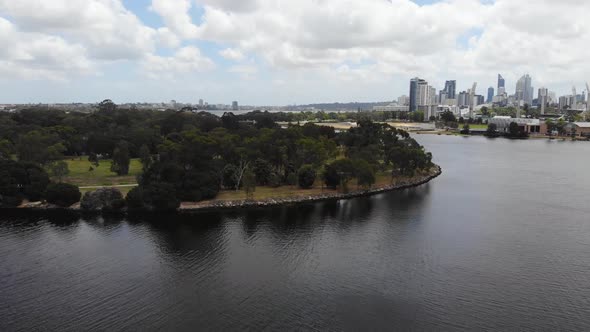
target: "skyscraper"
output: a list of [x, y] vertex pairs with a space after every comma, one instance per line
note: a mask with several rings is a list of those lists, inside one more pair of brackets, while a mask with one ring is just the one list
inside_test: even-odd
[[532, 86], [532, 78], [527, 74], [519, 79], [516, 85], [516, 89], [515, 93], [516, 101], [520, 104], [524, 105], [525, 104], [532, 105], [534, 90]]
[[232, 104], [232, 110], [236, 111], [239, 110], [238, 102], [237, 101], [233, 101]]
[[494, 95], [494, 89], [493, 87], [489, 87], [488, 89], [487, 100], [486, 102], [488, 103], [492, 103]]
[[498, 74], [498, 92], [500, 95], [500, 91], [503, 90], [505, 91], [505, 80], [501, 74]]
[[456, 80], [448, 80], [450, 81], [446, 81], [445, 84], [444, 92], [446, 92], [446, 98], [449, 99], [455, 99], [456, 97]]
[[425, 94], [426, 94], [425, 90], [428, 84], [425, 80], [424, 80], [417, 77], [410, 80], [410, 89], [409, 112], [413, 112], [417, 110], [420, 103], [421, 99], [425, 99]]

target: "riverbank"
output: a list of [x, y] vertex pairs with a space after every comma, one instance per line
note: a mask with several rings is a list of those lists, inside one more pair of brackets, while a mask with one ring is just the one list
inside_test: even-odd
[[358, 197], [369, 196], [397, 190], [401, 190], [419, 186], [429, 182], [442, 174], [442, 169], [438, 166], [434, 166], [424, 174], [417, 175], [413, 177], [392, 184], [379, 186], [369, 189], [359, 190], [355, 190], [345, 193], [333, 191], [315, 194], [265, 199], [259, 200], [216, 200], [193, 203], [182, 203], [179, 209], [180, 212], [186, 212], [208, 210], [221, 210], [262, 207], [270, 207], [274, 206], [333, 200], [349, 199]]
[[[192, 212], [214, 210], [226, 210], [265, 207], [332, 200], [348, 199], [379, 194], [391, 191], [407, 189], [425, 184], [442, 174], [442, 169], [437, 164], [428, 171], [424, 171], [420, 174], [410, 177], [397, 179], [391, 184], [376, 186], [370, 189], [365, 189], [353, 190], [346, 193], [326, 189], [324, 192], [312, 192], [308, 194], [301, 194], [298, 190], [297, 194], [280, 197], [248, 200], [246, 199], [233, 200], [227, 199], [218, 199], [200, 202], [182, 202], [177, 212]], [[62, 211], [83, 212], [78, 203], [68, 208], [64, 208], [41, 202], [29, 202], [11, 210], [53, 211], [64, 210]]]

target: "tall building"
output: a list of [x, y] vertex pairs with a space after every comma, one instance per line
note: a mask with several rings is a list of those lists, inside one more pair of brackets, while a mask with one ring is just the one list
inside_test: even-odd
[[449, 99], [455, 99], [456, 97], [456, 80], [448, 80], [450, 81], [446, 81], [445, 84], [444, 92], [446, 92], [446, 98]]
[[495, 94], [494, 94], [495, 92], [493, 87], [489, 87], [488, 89], [487, 100], [486, 102], [488, 103], [492, 103], [493, 102], [493, 98]]
[[498, 87], [498, 93], [503, 87], [505, 91], [505, 80], [501, 74], [498, 74], [498, 84], [497, 89]]
[[239, 110], [238, 102], [237, 101], [233, 101], [232, 104], [232, 110], [236, 111]]
[[467, 106], [470, 105], [469, 100], [469, 93], [465, 92], [467, 91], [463, 91], [458, 94], [458, 106], [461, 107]]
[[201, 108], [204, 104], [204, 103], [203, 99], [199, 99], [199, 106], [201, 106]]
[[538, 102], [540, 106], [540, 114], [543, 115], [545, 114], [545, 110], [548, 102], [548, 96], [549, 94], [548, 89], [544, 88], [540, 88], [538, 91]]
[[485, 103], [485, 99], [483, 95], [475, 95], [476, 106], [479, 105], [481, 105]]
[[[412, 79], [411, 79], [410, 83], [409, 110], [411, 112], [417, 111], [420, 104], [420, 99], [424, 99], [428, 83], [424, 80], [417, 77]], [[422, 92], [422, 95], [419, 93]]]
[[532, 86], [532, 78], [527, 74], [519, 79], [516, 85], [515, 97], [520, 106], [522, 106], [525, 104], [532, 105], [534, 90]]

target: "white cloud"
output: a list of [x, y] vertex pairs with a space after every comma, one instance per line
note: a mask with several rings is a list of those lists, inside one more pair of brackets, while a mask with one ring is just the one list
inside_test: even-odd
[[172, 57], [164, 57], [151, 54], [146, 56], [141, 62], [142, 67], [151, 78], [162, 78], [173, 79], [177, 76], [181, 76], [191, 74], [195, 72], [203, 72], [211, 70], [215, 68], [214, 62], [210, 59], [202, 55], [199, 49], [195, 47], [190, 46], [179, 49]]
[[[519, 76], [527, 72], [536, 80], [535, 86], [555, 84], [563, 87], [573, 81], [583, 81], [585, 76], [590, 76], [590, 65], [584, 61], [585, 45], [590, 44], [590, 25], [585, 17], [590, 10], [590, 3], [582, 0], [567, 0], [563, 1], [537, 0], [526, 3], [509, 0], [484, 1], [476, 0], [448, 0], [421, 7], [409, 0], [310, 0], [288, 1], [264, 0], [239, 1], [223, 0], [195, 0], [204, 6], [204, 13], [198, 24], [191, 21], [190, 37], [230, 45], [221, 55], [232, 59], [231, 49], [259, 56], [269, 66], [275, 70], [310, 69], [316, 74], [346, 80], [359, 80], [388, 82], [392, 76], [405, 80], [412, 76], [423, 76], [440, 85], [447, 79], [457, 79], [466, 87], [479, 80], [480, 86], [494, 83], [496, 74], [500, 72], [508, 79], [509, 90]], [[188, 14], [188, 9], [177, 7], [177, 12]]]
[[142, 57], [145, 53], [154, 51], [156, 31], [142, 24], [135, 14], [126, 9], [119, 0], [0, 0], [0, 16], [7, 15], [18, 27], [24, 31], [59, 35], [86, 46], [90, 55], [96, 58], [107, 60], [136, 59]]
[[87, 56], [85, 48], [78, 44], [72, 44], [59, 37], [37, 33], [20, 31], [10, 22], [0, 17], [0, 45], [11, 45], [0, 50], [0, 76], [27, 79], [65, 80], [70, 75], [90, 74], [96, 72], [94, 66]]
[[220, 55], [224, 58], [230, 60], [236, 61], [240, 61], [244, 59], [244, 54], [239, 50], [231, 48], [227, 48], [219, 52]]
[[149, 9], [161, 16], [169, 29], [176, 34], [183, 38], [194, 38], [197, 34], [197, 26], [193, 24], [190, 16], [189, 15], [189, 11], [192, 6], [190, 0], [153, 0]]

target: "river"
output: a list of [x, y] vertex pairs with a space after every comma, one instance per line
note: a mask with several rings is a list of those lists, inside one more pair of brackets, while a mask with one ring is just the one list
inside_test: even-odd
[[175, 330], [520, 330], [590, 330], [590, 177], [590, 143], [537, 140], [515, 141], [496, 139], [416, 135], [417, 139], [431, 151], [444, 173], [429, 184], [410, 190], [351, 200], [226, 213], [206, 213], [177, 217], [152, 216], [148, 219], [84, 218], [0, 215], [0, 331]]

